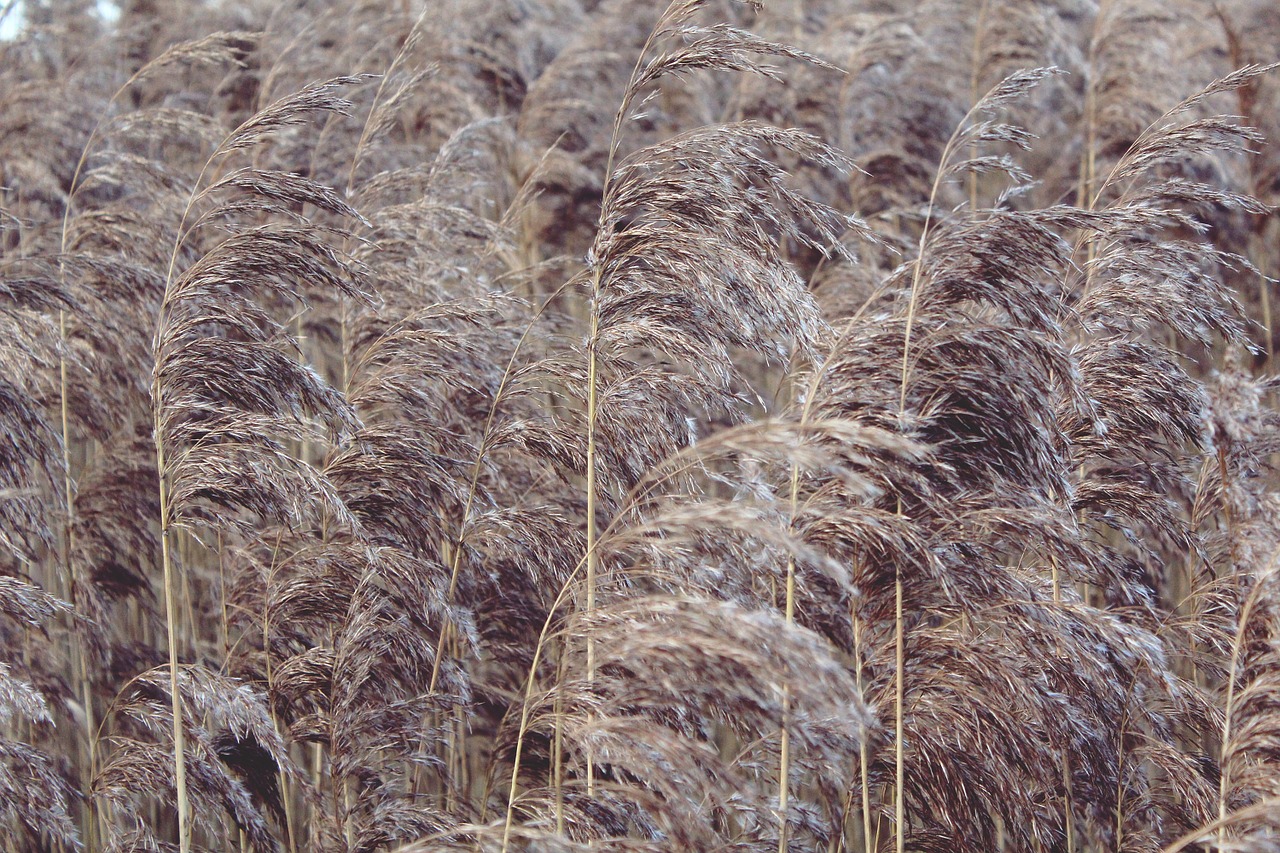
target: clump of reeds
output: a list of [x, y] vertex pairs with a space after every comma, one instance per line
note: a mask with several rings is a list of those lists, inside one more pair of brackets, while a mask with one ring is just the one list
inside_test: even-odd
[[1277, 430], [1272, 319], [1275, 57], [1268, 3], [946, 1], [361, 3], [357, 4], [128, 4], [109, 22], [89, 3], [20, 3], [27, 25], [0, 55], [0, 846], [20, 850], [1053, 850], [1272, 849], [1277, 823]]

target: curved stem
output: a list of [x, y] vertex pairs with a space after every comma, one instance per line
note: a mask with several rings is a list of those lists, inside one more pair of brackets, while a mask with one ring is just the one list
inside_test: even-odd
[[1256, 581], [1242, 609], [1232, 644], [1232, 650], [1227, 675], [1227, 692], [1224, 705], [1219, 766], [1218, 839], [1218, 849], [1223, 849], [1226, 842], [1227, 816], [1227, 803], [1230, 786], [1230, 774], [1227, 759], [1229, 754], [1237, 681], [1241, 664], [1241, 658], [1244, 639], [1252, 613], [1260, 594], [1259, 590], [1266, 579]]
[[529, 726], [533, 692], [538, 668], [547, 642], [551, 635], [550, 628], [557, 612], [567, 599], [569, 591], [585, 561], [579, 562], [569, 574], [552, 604], [546, 617], [536, 643], [529, 673], [526, 679], [509, 788], [501, 849], [501, 853], [507, 853], [514, 820], [514, 810], [518, 787], [519, 773], [525, 740]]
[[1195, 844], [1208, 844], [1210, 835], [1216, 832], [1221, 833], [1233, 823], [1240, 823], [1252, 819], [1266, 820], [1274, 817], [1280, 807], [1280, 797], [1272, 796], [1225, 816], [1209, 824], [1190, 831], [1162, 849], [1161, 853], [1177, 853]]

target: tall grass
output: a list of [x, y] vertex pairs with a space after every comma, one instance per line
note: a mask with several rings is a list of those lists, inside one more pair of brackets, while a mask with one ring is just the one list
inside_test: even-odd
[[4, 850], [442, 850], [1079, 851], [1272, 850], [1278, 832], [1277, 683], [1280, 416], [1272, 371], [1276, 74], [1277, 12], [1261, 0], [1012, 3], [986, 0], [785, 3], [589, 0], [214, 4], [128, 4], [108, 23], [90, 2], [24, 3], [24, 30], [0, 48], [0, 840]]

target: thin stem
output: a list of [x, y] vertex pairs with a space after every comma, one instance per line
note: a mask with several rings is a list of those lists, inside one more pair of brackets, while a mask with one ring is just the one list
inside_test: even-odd
[[514, 820], [514, 808], [518, 789], [519, 771], [522, 759], [525, 740], [528, 730], [532, 705], [532, 698], [537, 671], [547, 641], [550, 636], [550, 628], [556, 613], [567, 598], [568, 592], [584, 562], [580, 560], [562, 586], [545, 619], [536, 644], [528, 675], [526, 679], [509, 788], [501, 849], [501, 853], [507, 853]]
[[[944, 147], [932, 185], [912, 271], [912, 278], [904, 333], [899, 405], [899, 416], [905, 428], [906, 422], [906, 407], [911, 365], [910, 356], [911, 338], [918, 308], [923, 272], [923, 260], [933, 221], [933, 214], [938, 194], [949, 162], [962, 132], [980, 105], [981, 100], [972, 106], [958, 125]], [[895, 566], [895, 638], [896, 660], [895, 691], [895, 762], [896, 784], [895, 813], [895, 849], [901, 853], [905, 846], [905, 801], [904, 782], [905, 776], [903, 738], [904, 730], [903, 705], [904, 679], [904, 656], [903, 591], [901, 568]], [[902, 505], [899, 499], [897, 513], [902, 514]]]
[[1270, 292], [1271, 282], [1266, 272], [1266, 262], [1264, 257], [1258, 264], [1260, 275], [1260, 298], [1262, 313], [1262, 319], [1266, 344], [1266, 366], [1269, 367], [1274, 357], [1275, 347]]
[[[788, 723], [790, 711], [790, 693], [788, 685], [783, 684], [780, 742], [778, 794], [779, 832], [778, 853], [785, 853], [788, 846], [788, 814], [790, 747]], [[785, 622], [789, 627], [794, 624], [795, 602], [795, 556], [788, 557], [785, 585]], [[798, 506], [799, 482], [799, 465], [793, 462], [791, 469], [790, 498], [790, 518], [789, 529], [793, 528]], [[809, 411], [807, 406], [803, 415], [807, 416]]]
[[[1070, 755], [1067, 751], [1062, 754], [1062, 772], [1064, 796], [1064, 822], [1066, 838], [1067, 853], [1074, 853], [1075, 849], [1074, 837], [1072, 777], [1070, 767]], [[1062, 603], [1061, 590], [1061, 574], [1057, 556], [1050, 555], [1051, 564], [1052, 594], [1055, 607], [1060, 607]]]
[[[446, 603], [452, 603], [460, 573], [462, 556], [469, 531], [471, 515], [479, 484], [479, 480], [497, 416], [498, 408], [508, 388], [517, 357], [540, 317], [548, 308], [574, 281], [570, 280], [562, 285], [545, 300], [529, 321], [513, 348], [488, 411], [479, 446], [472, 469], [470, 482], [459, 523], [458, 532], [450, 555], [450, 579], [445, 599]], [[446, 645], [453, 634], [453, 622], [445, 621], [438, 637], [427, 694], [434, 694], [437, 686]], [[413, 790], [416, 795], [419, 783], [419, 770], [415, 768], [413, 776]]]
[[[587, 418], [588, 442], [586, 460], [586, 593], [585, 612], [589, 614], [594, 611], [597, 576], [596, 532], [596, 446], [597, 388], [598, 384], [596, 347], [599, 312], [597, 307], [599, 295], [600, 275], [598, 270], [593, 277], [593, 303], [591, 313], [591, 331], [589, 339]], [[586, 661], [588, 686], [593, 682], [595, 673], [594, 640], [589, 631], [586, 641]], [[594, 765], [592, 753], [589, 749], [586, 758], [586, 789], [589, 800], [594, 796]]]
[[[555, 807], [556, 832], [563, 836], [565, 830], [563, 754], [563, 733], [564, 713], [562, 692], [557, 688], [554, 703], [554, 735], [551, 773]], [[563, 682], [567, 659], [567, 655], [562, 652], [557, 679], [557, 685]]]
[[1272, 796], [1263, 799], [1251, 805], [1236, 811], [1209, 824], [1192, 830], [1164, 848], [1160, 853], [1177, 853], [1195, 844], [1207, 844], [1209, 835], [1216, 831], [1221, 832], [1232, 823], [1239, 823], [1254, 819], [1271, 820], [1280, 808], [1280, 797]]
[[[292, 804], [289, 780], [283, 769], [279, 768], [276, 773], [284, 811], [287, 849], [291, 853], [297, 853], [294, 825], [296, 821]], [[274, 690], [274, 684], [270, 637], [270, 622], [265, 606], [261, 615], [263, 648], [265, 661], [266, 695], [272, 697]], [[268, 589], [272, 583], [277, 568], [284, 532], [283, 527], [278, 533], [266, 582]], [[279, 728], [274, 702], [268, 701], [269, 713], [274, 728]]]
[[[990, 0], [983, 0], [979, 10], [974, 29], [971, 52], [970, 101], [975, 104], [979, 96], [978, 92], [982, 41]], [[978, 190], [978, 172], [974, 170], [968, 174], [969, 205], [971, 210], [977, 210]], [[978, 144], [976, 140], [970, 144], [970, 158], [976, 158]]]
[[[355, 148], [347, 176], [345, 194], [349, 200], [353, 197], [356, 173], [365, 153], [373, 129], [373, 119], [387, 83], [413, 44], [415, 35], [432, 7], [428, 5], [417, 19], [387, 69], [386, 73], [381, 76]], [[346, 395], [349, 389], [350, 375], [349, 338], [349, 304], [345, 294], [339, 294], [340, 347], [342, 392]]]
[[962, 133], [982, 103], [981, 99], [973, 104], [951, 134], [941, 154], [930, 193], [912, 272], [912, 276], [904, 337], [899, 408], [900, 416], [905, 416], [907, 391], [910, 375], [910, 344], [916, 315], [923, 272], [923, 261], [925, 249], [934, 221], [933, 215], [937, 198], [949, 163]]
[[1119, 850], [1123, 849], [1124, 827], [1123, 797], [1124, 789], [1124, 754], [1123, 747], [1127, 725], [1127, 717], [1121, 721], [1117, 741], [1118, 768], [1116, 786], [1116, 804], [1115, 808], [1116, 816], [1115, 849]]
[[1223, 850], [1226, 839], [1227, 804], [1230, 787], [1230, 768], [1227, 762], [1232, 734], [1232, 719], [1234, 711], [1235, 691], [1240, 665], [1242, 649], [1250, 618], [1265, 579], [1255, 583], [1242, 609], [1232, 644], [1232, 650], [1227, 677], [1227, 692], [1224, 705], [1219, 767], [1218, 838], [1218, 848]]
[[1090, 39], [1086, 67], [1084, 116], [1085, 126], [1085, 136], [1077, 195], [1077, 206], [1092, 210], [1098, 197], [1090, 194], [1096, 179], [1097, 109], [1097, 76], [1098, 44], [1102, 25], [1108, 10], [1108, 3], [1104, 0], [1096, 13]]
[[788, 848], [789, 763], [790, 759], [789, 731], [787, 725], [790, 709], [790, 690], [784, 685], [782, 703], [782, 720], [780, 734], [780, 743], [778, 805], [779, 832], [778, 853], [784, 853]]
[[[542, 658], [543, 652], [550, 635], [550, 627], [555, 615], [568, 598], [570, 590], [586, 564], [589, 554], [583, 556], [568, 574], [549, 609], [536, 643], [522, 701], [521, 718], [518, 729], [509, 790], [501, 851], [506, 853], [513, 824], [514, 807], [525, 738], [528, 730], [532, 697], [537, 668]], [[594, 547], [598, 548], [601, 540], [611, 534], [618, 520], [616, 515], [599, 534]], [[487, 795], [480, 800], [486, 803]], [[485, 817], [482, 811], [481, 820]]]
[[[783, 709], [783, 723], [780, 734], [779, 807], [779, 852], [786, 850], [790, 747], [785, 717], [789, 712], [789, 693], [784, 686]], [[864, 844], [870, 837], [870, 806], [868, 788], [868, 770], [869, 750], [865, 737], [860, 740], [860, 761], [862, 777], [862, 805], [864, 829]], [[800, 420], [801, 427], [809, 422], [816, 399], [818, 386], [830, 362], [831, 354], [814, 370], [804, 397]], [[788, 560], [786, 586], [785, 612], [787, 624], [794, 624], [795, 558], [792, 554]], [[799, 487], [799, 465], [793, 462], [791, 469], [789, 530], [793, 528], [798, 509]], [[832, 355], [838, 350], [874, 298], [874, 293], [845, 323], [831, 350]], [[857, 647], [860, 636], [856, 623], [856, 612], [851, 603], [851, 619], [854, 626], [855, 658], [858, 662], [857, 678], [860, 695], [862, 688], [861, 657]]]
[[894, 698], [895, 710], [895, 775], [896, 783], [895, 806], [895, 850], [899, 853], [903, 853], [905, 846], [905, 810], [904, 721], [903, 707], [904, 691], [904, 672], [905, 652], [903, 614], [903, 586], [900, 568], [895, 568], [895, 694]]
[[[593, 259], [591, 289], [590, 330], [586, 345], [588, 352], [587, 401], [586, 419], [587, 441], [585, 487], [586, 494], [585, 613], [594, 611], [597, 579], [596, 529], [597, 495], [596, 470], [596, 426], [598, 411], [598, 363], [599, 307], [603, 284], [603, 267], [598, 259]], [[603, 227], [611, 190], [615, 159], [621, 143], [621, 127], [636, 94], [634, 85], [630, 83], [615, 117], [603, 177], [601, 210], [599, 228]], [[638, 56], [630, 78], [634, 82], [646, 53], [676, 3], [673, 2], [664, 13], [657, 26], [649, 35]], [[594, 640], [589, 633], [586, 640], [586, 665], [588, 686], [595, 680]], [[594, 797], [595, 785], [593, 756], [589, 747], [586, 756], [586, 790], [588, 798]], [[504, 833], [504, 850], [506, 845], [506, 833]]]
[[[175, 779], [180, 853], [189, 853], [191, 842], [190, 812], [186, 780], [181, 700], [177, 679], [178, 656], [177, 629], [179, 621], [178, 606], [173, 564], [171, 539], [172, 531], [168, 476], [166, 467], [163, 426], [163, 406], [159, 381], [159, 370], [154, 367], [151, 394], [153, 414], [153, 442], [155, 447], [160, 515], [163, 575], [173, 720], [172, 732], [174, 745]], [[178, 255], [185, 238], [184, 227], [212, 156], [205, 164], [196, 180], [179, 224], [171, 256], [153, 344], [155, 359], [158, 365], [163, 332], [167, 316]]]
[[1073, 812], [1073, 789], [1070, 764], [1070, 752], [1064, 752], [1062, 762], [1064, 793], [1064, 822], [1067, 853], [1075, 853], [1075, 847]]
[[905, 419], [907, 390], [910, 376], [910, 346], [917, 309], [922, 278], [924, 254], [933, 221], [933, 212], [943, 175], [957, 135], [968, 119], [967, 115], [944, 149], [931, 190], [913, 267], [907, 314], [905, 324], [899, 406], [899, 415]]
[[179, 619], [172, 553], [172, 515], [164, 439], [164, 411], [159, 366], [164, 333], [173, 296], [172, 292], [179, 253], [191, 231], [185, 227], [199, 195], [200, 187], [209, 168], [238, 129], [220, 143], [203, 165], [193, 185], [178, 225], [165, 279], [163, 295], [157, 318], [152, 348], [154, 357], [151, 391], [153, 422], [153, 440], [156, 456], [163, 572], [172, 706], [176, 794], [180, 853], [189, 853], [191, 846], [190, 806], [187, 792], [181, 700], [177, 677], [178, 655], [177, 630]]
[[[75, 487], [72, 473], [68, 362], [67, 356], [68, 338], [66, 308], [59, 310], [59, 346], [58, 355], [60, 420], [64, 482], [64, 564], [67, 577], [67, 592], [72, 607], [78, 612], [78, 600], [83, 579], [77, 571], [74, 556]], [[80, 693], [85, 715], [87, 765], [85, 803], [87, 814], [87, 846], [90, 851], [96, 847], [98, 823], [96, 802], [88, 790], [97, 774], [97, 728], [93, 703], [93, 690], [84, 653], [73, 631], [69, 633], [74, 678]], [[58, 263], [60, 281], [65, 286], [67, 245], [69, 224], [82, 173], [95, 143], [99, 140], [103, 122], [120, 96], [151, 66], [148, 62], [114, 92], [99, 115], [81, 151], [70, 182], [61, 222]], [[0, 11], [0, 22], [15, 8], [18, 0], [9, 0]]]
[[[869, 786], [869, 748], [866, 737], [860, 738], [859, 749], [861, 790], [860, 790], [864, 851], [870, 853], [872, 833], [871, 810]], [[856, 604], [851, 603], [850, 614], [853, 633], [854, 649], [855, 677], [860, 696], [864, 688], [862, 661], [861, 633]]]
[[[1255, 584], [1244, 604], [1231, 646], [1231, 664], [1226, 672], [1226, 702], [1222, 712], [1222, 747], [1219, 753], [1219, 773], [1217, 777], [1217, 815], [1220, 825], [1217, 831], [1217, 846], [1220, 850], [1226, 841], [1226, 796], [1230, 787], [1230, 772], [1227, 761], [1231, 740], [1231, 714], [1234, 710], [1235, 698], [1235, 681], [1240, 659], [1240, 652], [1257, 592], [1259, 585]], [[1235, 536], [1230, 497], [1226, 489], [1228, 478], [1228, 466], [1226, 462], [1226, 448], [1220, 446], [1217, 450], [1217, 463], [1222, 482], [1222, 514], [1226, 522], [1226, 541], [1228, 545], [1228, 574], [1235, 573]]]
[[97, 773], [97, 739], [92, 684], [88, 671], [85, 652], [74, 629], [74, 614], [79, 612], [79, 601], [84, 581], [76, 570], [74, 517], [75, 507], [75, 488], [72, 474], [70, 429], [69, 422], [68, 365], [66, 355], [67, 330], [65, 309], [59, 309], [59, 335], [61, 344], [59, 354], [59, 395], [64, 483], [64, 508], [63, 564], [66, 577], [66, 593], [73, 610], [68, 640], [75, 684], [78, 688], [85, 715], [84, 724], [86, 757], [88, 773], [85, 779], [85, 800], [87, 837], [86, 842], [88, 849], [93, 850], [97, 845], [96, 832], [97, 824], [95, 799], [89, 790]]
[[165, 464], [164, 443], [161, 437], [161, 408], [157, 398], [154, 408], [154, 428], [161, 524], [161, 541], [171, 698], [171, 709], [173, 717], [172, 733], [174, 745], [175, 779], [180, 853], [189, 853], [191, 844], [190, 831], [190, 809], [187, 792], [181, 695], [178, 687], [177, 608], [177, 592], [175, 588], [170, 539], [171, 535], [169, 493]]

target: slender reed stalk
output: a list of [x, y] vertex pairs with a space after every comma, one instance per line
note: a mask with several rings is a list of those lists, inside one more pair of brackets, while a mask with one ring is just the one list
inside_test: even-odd
[[585, 563], [585, 557], [572, 571], [553, 602], [543, 623], [535, 645], [528, 675], [525, 681], [509, 786], [501, 845], [501, 853], [507, 853], [514, 824], [515, 808], [518, 790], [519, 774], [526, 737], [528, 733], [536, 675], [547, 643], [551, 638], [551, 628], [556, 614], [568, 599], [578, 573]]
[[175, 769], [175, 792], [178, 823], [179, 847], [181, 853], [187, 853], [191, 850], [190, 804], [188, 796], [185, 756], [185, 731], [178, 675], [179, 664], [177, 594], [175, 572], [172, 555], [169, 490], [166, 474], [166, 464], [159, 403], [155, 407], [154, 427], [156, 459], [158, 475], [158, 494], [160, 509], [163, 579], [171, 700], [173, 752]]
[[895, 820], [895, 851], [902, 853], [905, 849], [905, 756], [904, 733], [905, 641], [903, 610], [903, 586], [900, 569], [895, 569], [895, 590], [894, 631], [895, 653], [894, 709], [895, 731], [895, 773], [896, 787], [894, 804]]
[[[58, 351], [58, 389], [64, 477], [64, 505], [63, 562], [68, 573], [67, 588], [69, 599], [74, 604], [88, 582], [77, 570], [78, 562], [75, 558], [75, 491], [71, 455], [73, 446], [70, 421], [68, 358], [69, 339], [66, 309], [58, 311], [59, 344]], [[65, 285], [67, 243], [70, 223], [81, 183], [81, 177], [90, 156], [100, 139], [104, 124], [121, 97], [139, 81], [170, 63], [202, 53], [203, 49], [194, 45], [177, 45], [141, 67], [113, 93], [98, 115], [73, 170], [61, 220], [58, 255], [59, 273]], [[83, 650], [71, 631], [71, 654], [76, 684], [84, 711], [87, 765], [86, 783], [90, 784], [97, 774], [97, 743], [93, 689]], [[88, 843], [90, 851], [97, 845], [96, 831], [98, 822], [96, 800], [91, 796], [86, 796]], [[168, 598], [170, 585], [169, 564], [165, 556], [166, 618], [173, 616]], [[184, 826], [186, 802], [180, 797], [179, 812], [180, 826]], [[0, 21], [15, 6], [11, 1], [0, 13]], [[185, 772], [180, 761], [176, 773], [184, 778]], [[173, 646], [175, 638], [171, 629], [169, 643]], [[163, 545], [167, 551], [168, 539], [163, 537]], [[179, 717], [174, 704], [175, 721]], [[162, 506], [165, 501], [162, 484]]]

